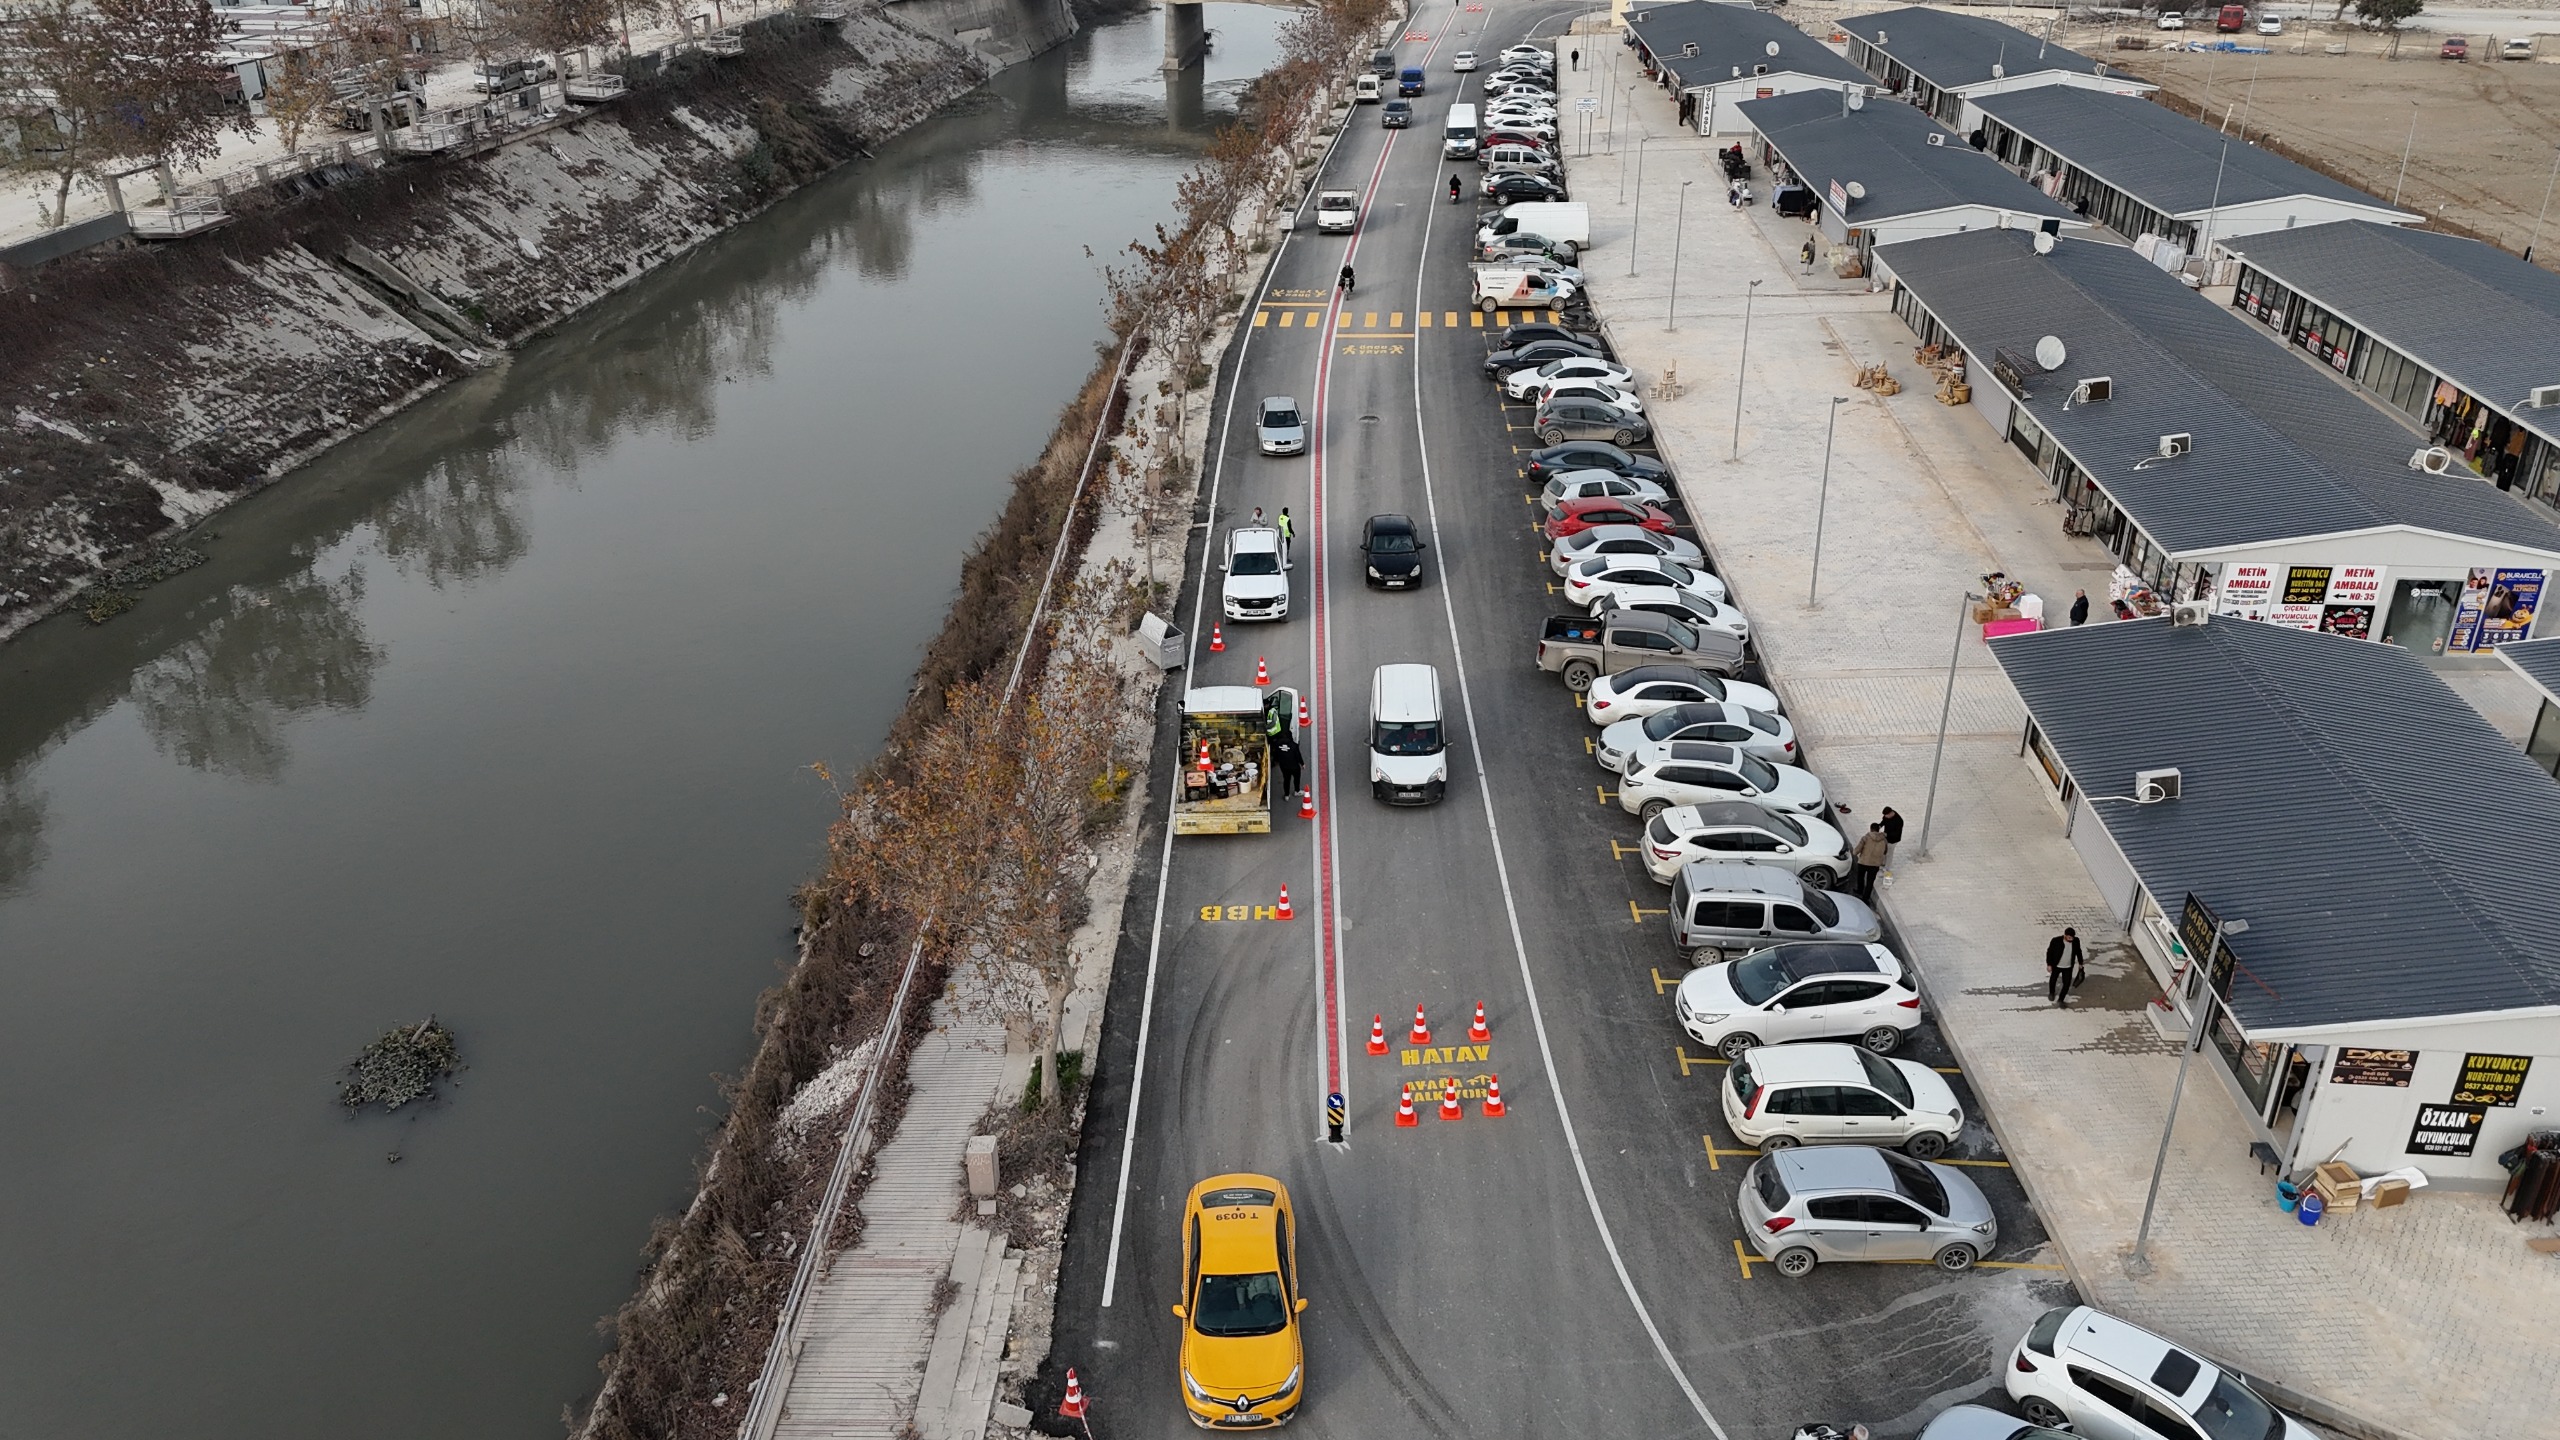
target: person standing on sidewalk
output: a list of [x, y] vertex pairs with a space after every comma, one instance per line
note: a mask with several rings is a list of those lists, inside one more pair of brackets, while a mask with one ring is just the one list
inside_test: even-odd
[[2066, 926], [2062, 932], [2049, 940], [2045, 959], [2048, 970], [2048, 998], [2057, 1005], [2064, 1005], [2072, 988], [2085, 977], [2085, 955], [2075, 928]]
[[1904, 829], [1904, 819], [1890, 805], [1881, 808], [1879, 820], [1888, 849], [1884, 863], [1885, 873], [1890, 874], [1893, 851], [1899, 845]]
[[1852, 852], [1852, 892], [1871, 902], [1874, 898], [1877, 874], [1885, 862], [1890, 848], [1881, 822], [1874, 822], [1858, 840]]
[[2070, 627], [2078, 627], [2084, 625], [2090, 612], [2090, 605], [2085, 589], [2076, 591], [2075, 598], [2068, 611]]
[[1817, 256], [1816, 241], [1809, 236], [1801, 250], [1800, 257], [1803, 274], [1810, 275]]
[[1570, 60], [1572, 69], [1579, 71], [1580, 65], [1580, 50], [1576, 48], [1570, 51]]

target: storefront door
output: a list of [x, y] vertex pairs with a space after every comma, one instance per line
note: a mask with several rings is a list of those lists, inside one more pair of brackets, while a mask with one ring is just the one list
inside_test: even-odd
[[2453, 624], [2461, 586], [2459, 581], [2403, 580], [2396, 585], [2382, 636], [2385, 643], [2397, 644], [2418, 654], [2441, 654]]

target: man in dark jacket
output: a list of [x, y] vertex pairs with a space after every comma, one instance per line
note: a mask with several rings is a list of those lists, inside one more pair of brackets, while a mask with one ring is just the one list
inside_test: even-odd
[[2075, 927], [2066, 927], [2063, 931], [2049, 940], [2045, 959], [2048, 969], [2048, 998], [2057, 1005], [2064, 1005], [2072, 988], [2085, 977], [2085, 955]]
[[2069, 624], [2075, 628], [2086, 623], [2090, 610], [2090, 605], [2085, 589], [2076, 592], [2075, 599], [2069, 609]]

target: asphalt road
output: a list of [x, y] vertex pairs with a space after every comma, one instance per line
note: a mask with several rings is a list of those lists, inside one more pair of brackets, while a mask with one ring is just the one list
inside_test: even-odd
[[[1477, 168], [1440, 159], [1439, 116], [1476, 91], [1447, 58], [1561, 30], [1571, 8], [1425, 9], [1398, 53], [1431, 75], [1412, 130], [1388, 131], [1362, 106], [1326, 161], [1322, 186], [1363, 188], [1369, 203], [1353, 238], [1294, 231], [1275, 255], [1259, 310], [1225, 363], [1195, 543], [1205, 547], [1257, 505], [1297, 522], [1292, 618], [1278, 625], [1226, 626], [1223, 654], [1206, 649], [1217, 601], [1187, 592], [1177, 617], [1198, 639], [1188, 684], [1251, 683], [1258, 658], [1313, 699], [1315, 821], [1285, 815], [1268, 836], [1165, 838], [1159, 793], [1124, 922], [1060, 1285], [1044, 1412], [1070, 1364], [1093, 1394], [1096, 1436], [1189, 1434], [1176, 1376], [1180, 1205], [1198, 1179], [1234, 1169], [1270, 1172], [1291, 1187], [1300, 1214], [1309, 1392], [1293, 1429], [1320, 1436], [1696, 1435], [1784, 1439], [1804, 1419], [1865, 1420], [1883, 1437], [1911, 1434], [1949, 1402], [1995, 1394], [2001, 1357], [2039, 1310], [2070, 1298], [2019, 1188], [1978, 1123], [1960, 1151], [2001, 1213], [2000, 1267], [1950, 1277], [1925, 1266], [1827, 1266], [1796, 1282], [1738, 1257], [1734, 1194], [1748, 1160], [1724, 1130], [1713, 1087], [1724, 1074], [1677, 1030], [1669, 989], [1680, 973], [1655, 886], [1631, 852], [1637, 821], [1602, 798], [1580, 710], [1532, 658], [1540, 619], [1556, 610], [1519, 467], [1533, 440], [1480, 372], [1494, 328], [1469, 325], [1466, 266]], [[1397, 810], [1369, 797], [1364, 746], [1369, 675], [1402, 660], [1438, 666], [1453, 733], [1450, 793], [1437, 807]], [[1367, 515], [1409, 514], [1430, 536], [1426, 585], [1408, 594], [1367, 590], [1355, 541]], [[1253, 402], [1293, 394], [1310, 408], [1311, 455], [1277, 460], [1254, 452]], [[1441, 1080], [1500, 1076], [1507, 1116], [1433, 1119]], [[1393, 1125], [1400, 1085], [1431, 1085], [1418, 1128]], [[1323, 1096], [1348, 1097], [1348, 1142], [1324, 1141]], [[1409, 1061], [1403, 1036], [1419, 1002], [1436, 1044]], [[1286, 883], [1296, 920], [1226, 919], [1272, 903]], [[1477, 1002], [1490, 1017], [1490, 1045], [1458, 1052]], [[1175, 773], [1170, 686], [1154, 773]], [[1932, 1029], [1902, 1054], [1951, 1066]], [[1391, 1053], [1364, 1053], [1371, 1016], [1385, 1016]], [[1362, 279], [1347, 302], [1330, 289], [1347, 256]], [[1215, 581], [1214, 548], [1194, 551], [1193, 575]], [[1469, 184], [1467, 204], [1445, 201], [1452, 170]]]

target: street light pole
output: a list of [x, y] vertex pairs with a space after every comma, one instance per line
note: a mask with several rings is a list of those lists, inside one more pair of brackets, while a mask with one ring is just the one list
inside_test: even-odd
[[2531, 263], [2534, 250], [2538, 241], [2539, 231], [2548, 213], [2555, 184], [2560, 186], [2560, 150], [2556, 150], [2552, 174], [2546, 185], [2546, 193], [2522, 256], [2527, 263]]
[[2182, 1049], [2180, 1061], [2134, 1247], [2126, 1259], [2127, 1273], [2137, 1277], [2149, 1274], [2151, 1266], [2147, 1256], [2147, 1243], [2189, 1062], [2201, 1048], [2214, 1003], [2209, 969], [2227, 936], [2247, 932], [2250, 923], [2244, 920], [2219, 920], [2216, 924], [2212, 946], [2204, 958], [2207, 967], [2202, 973], [2190, 967], [2189, 975], [2205, 980], [2204, 1016], [2188, 1015], [2190, 1033]]
[[2417, 102], [2412, 101], [2412, 117], [2394, 190], [2391, 203], [2396, 207], [2399, 203], [2411, 152], [2413, 148], [2419, 113]]
[[1685, 178], [1681, 183], [1675, 222], [1675, 243], [1666, 316], [1666, 331], [1676, 330], [1676, 308], [1677, 284], [1682, 240], [1685, 224], [1685, 203], [1687, 190], [1695, 182]]
[[1952, 705], [1952, 696], [1961, 645], [1971, 605], [1988, 597], [1966, 590], [1960, 603], [1959, 618], [1951, 651], [1939, 730], [1917, 853], [1918, 858], [1927, 858], [1934, 815], [1934, 802], [1938, 789]]
[[1817, 510], [1817, 526], [1813, 544], [1811, 576], [1808, 587], [1808, 607], [1817, 605], [1819, 568], [1827, 507], [1828, 483], [1838, 411], [1849, 397], [1835, 396], [1830, 400], [1829, 421], [1826, 430], [1826, 442]]
[[1747, 372], [1748, 342], [1753, 301], [1758, 287], [1764, 282], [1759, 279], [1749, 280], [1746, 292], [1746, 305], [1737, 370], [1737, 388], [1732, 442], [1729, 459], [1738, 459], [1739, 428], [1742, 416], [1744, 392], [1744, 377]]
[[1647, 136], [1640, 138], [1637, 148], [1635, 191], [1629, 248], [1630, 265], [1627, 274], [1633, 277], [1637, 272], [1637, 241], [1640, 236], [1642, 179], [1644, 148], [1652, 138], [1668, 138]]

